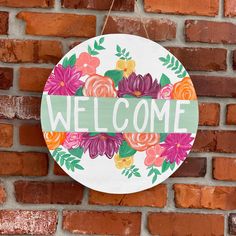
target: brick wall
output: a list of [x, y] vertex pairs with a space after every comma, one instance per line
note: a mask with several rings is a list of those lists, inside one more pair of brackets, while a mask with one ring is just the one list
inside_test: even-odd
[[[194, 147], [190, 156], [176, 173], [161, 185], [139, 193], [127, 195], [117, 195], [105, 194], [90, 190], [73, 181], [49, 158], [42, 136], [39, 123], [40, 96], [45, 82], [54, 64], [71, 48], [78, 43], [99, 33], [112, 0], [54, 0], [0, 0], [0, 177], [0, 234], [44, 234], [68, 235], [72, 232], [82, 234], [159, 235], [163, 236], [206, 235], [236, 235], [236, 75], [236, 0], [151, 0], [137, 1], [151, 39], [160, 43], [178, 57], [190, 72], [198, 95], [200, 112], [199, 129]], [[105, 33], [129, 33], [145, 36], [138, 13], [138, 8], [134, 6], [134, 0], [116, 0], [112, 14], [105, 28]]]

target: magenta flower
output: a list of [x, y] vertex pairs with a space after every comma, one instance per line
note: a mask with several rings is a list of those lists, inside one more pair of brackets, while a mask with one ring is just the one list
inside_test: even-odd
[[128, 78], [124, 78], [119, 82], [118, 87], [118, 96], [121, 97], [125, 97], [126, 95], [136, 97], [150, 97], [154, 99], [156, 99], [159, 91], [160, 90], [160, 86], [156, 80], [153, 81], [152, 76], [149, 74], [143, 75], [145, 76], [139, 75], [134, 74], [136, 73], [132, 73]]
[[172, 163], [176, 162], [178, 164], [182, 161], [187, 157], [187, 152], [191, 149], [192, 145], [191, 143], [194, 139], [195, 138], [191, 137], [191, 134], [183, 133], [170, 133], [166, 138], [164, 143], [159, 145], [165, 148], [161, 155], [166, 157], [166, 161], [170, 161], [168, 162]]
[[80, 79], [82, 73], [74, 68], [69, 66], [65, 68], [61, 65], [59, 63], [54, 69], [54, 70], [49, 77], [49, 78], [45, 86], [44, 91], [48, 91], [48, 94], [59, 95], [75, 95], [76, 91], [83, 85], [83, 83]]
[[84, 150], [84, 152], [89, 151], [89, 154], [92, 159], [96, 158], [99, 155], [106, 155], [110, 160], [114, 155], [116, 153], [117, 153], [121, 144], [123, 139], [122, 134], [118, 133], [114, 134], [100, 133], [83, 133], [82, 138], [80, 145]]
[[74, 149], [78, 147], [79, 147], [80, 143], [82, 139], [82, 133], [71, 132], [67, 132], [69, 133], [66, 133], [66, 137], [62, 145], [64, 147], [69, 150], [70, 149]]
[[158, 94], [158, 97], [156, 98], [161, 99], [171, 99], [171, 93], [173, 89], [173, 85], [172, 84], [168, 84], [163, 87], [161, 89]]

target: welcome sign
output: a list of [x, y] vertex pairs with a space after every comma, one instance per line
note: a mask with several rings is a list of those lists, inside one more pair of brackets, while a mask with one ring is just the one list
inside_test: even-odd
[[70, 51], [56, 66], [49, 77], [44, 90], [41, 106], [41, 125], [48, 148], [55, 161], [73, 178], [79, 182], [95, 190], [112, 193], [125, 193], [136, 192], [153, 186], [163, 181], [179, 167], [190, 151], [195, 137], [198, 123], [198, 105], [194, 87], [188, 74], [181, 63], [171, 54], [155, 42], [137, 36], [118, 34], [97, 37], [84, 42]]

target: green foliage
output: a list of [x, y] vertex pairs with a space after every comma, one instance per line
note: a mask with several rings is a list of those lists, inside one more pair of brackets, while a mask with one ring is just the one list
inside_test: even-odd
[[153, 185], [156, 181], [158, 177], [158, 175], [161, 175], [160, 171], [154, 166], [152, 166], [154, 165], [150, 166], [146, 169], [149, 169], [148, 176], [152, 176], [152, 183]]
[[75, 96], [84, 96], [83, 93], [83, 88], [81, 87], [76, 91]]
[[135, 150], [129, 146], [127, 142], [125, 141], [123, 141], [120, 147], [119, 152], [119, 156], [122, 158], [133, 156], [136, 152], [136, 150]]
[[164, 86], [171, 83], [170, 79], [164, 74], [162, 74], [160, 81], [160, 82], [161, 87], [165, 87]]
[[121, 70], [109, 70], [107, 71], [106, 71], [104, 75], [111, 78], [113, 81], [115, 85], [115, 87], [117, 87], [120, 80], [121, 81], [123, 77], [123, 71]]
[[139, 168], [136, 168], [135, 165], [133, 165], [129, 168], [125, 168], [122, 172], [122, 175], [124, 175], [128, 177], [129, 178], [131, 178], [133, 176], [137, 177], [141, 177], [141, 174], [139, 172]]
[[74, 53], [70, 58], [66, 57], [63, 59], [62, 66], [65, 68], [69, 66], [73, 67], [75, 64], [76, 60], [76, 56]]
[[88, 53], [91, 55], [98, 55], [100, 50], [104, 50], [105, 49], [102, 45], [104, 41], [104, 37], [102, 37], [98, 40], [100, 41], [96, 41], [95, 39], [94, 43], [93, 48], [90, 46], [88, 46]]
[[175, 162], [172, 163], [168, 162], [165, 160], [162, 165], [162, 173], [166, 172], [169, 168], [172, 170], [175, 168]]
[[130, 60], [133, 58], [131, 57], [129, 52], [127, 52], [125, 48], [123, 50], [118, 44], [116, 47], [116, 54], [114, 54], [120, 58], [120, 59], [125, 60]]

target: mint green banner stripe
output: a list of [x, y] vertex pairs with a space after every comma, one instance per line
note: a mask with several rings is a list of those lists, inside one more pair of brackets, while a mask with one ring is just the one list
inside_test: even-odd
[[54, 131], [77, 132], [115, 132], [134, 133], [138, 132], [149, 133], [196, 133], [198, 122], [198, 104], [196, 100], [162, 100], [148, 99], [126, 98], [103, 98], [72, 96], [43, 95], [41, 106], [41, 122], [43, 131]]

